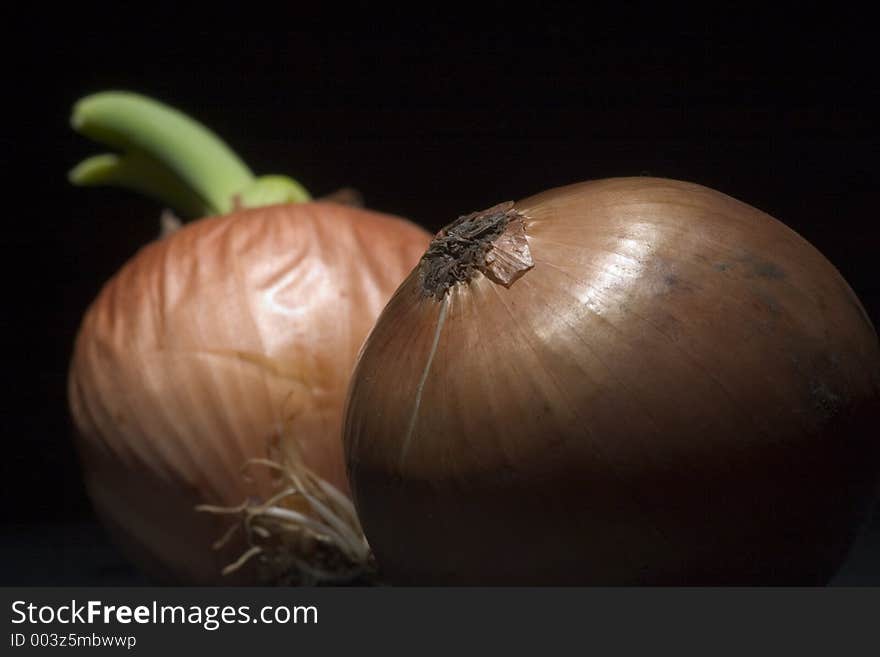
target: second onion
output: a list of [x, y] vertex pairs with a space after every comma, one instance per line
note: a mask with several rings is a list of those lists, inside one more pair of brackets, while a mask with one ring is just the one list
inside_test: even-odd
[[880, 352], [876, 334], [859, 301], [835, 268], [799, 235], [761, 211], [701, 185], [653, 178], [620, 178], [573, 185], [462, 217], [442, 231], [385, 309], [362, 352], [350, 390], [345, 423], [346, 458], [357, 511], [384, 574], [397, 584], [813, 584], [827, 581], [841, 563], [871, 503], [880, 469]]

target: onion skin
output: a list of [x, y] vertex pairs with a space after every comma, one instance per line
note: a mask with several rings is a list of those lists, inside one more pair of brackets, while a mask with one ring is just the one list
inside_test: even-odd
[[690, 183], [642, 177], [595, 181], [552, 190], [517, 202], [534, 265], [507, 288], [477, 271], [470, 281], [453, 285], [442, 298], [425, 294], [420, 267], [413, 271], [384, 310], [362, 351], [348, 396], [344, 434], [348, 474], [358, 513], [384, 576], [398, 584], [542, 584], [663, 585], [817, 584], [827, 582], [842, 562], [871, 505], [880, 472], [880, 351], [876, 334], [859, 301], [835, 268], [805, 240], [769, 215], [718, 192]]
[[312, 470], [347, 493], [340, 433], [344, 397], [357, 352], [379, 312], [430, 241], [428, 233], [398, 217], [328, 203], [269, 205], [197, 221], [142, 249], [108, 282], [87, 312], [77, 336], [69, 379], [69, 398], [88, 489], [100, 516], [132, 559], [157, 581], [193, 584], [230, 583], [219, 572], [240, 554], [240, 543], [216, 552], [210, 547], [229, 525], [227, 519], [194, 511], [196, 504], [237, 505], [254, 495], [264, 500], [270, 489], [264, 479], [246, 483], [241, 468], [249, 458], [266, 457], [271, 440], [280, 439], [282, 447], [295, 440]]

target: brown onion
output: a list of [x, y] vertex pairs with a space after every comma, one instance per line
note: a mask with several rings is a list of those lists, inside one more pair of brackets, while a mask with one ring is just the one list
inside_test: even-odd
[[272, 440], [296, 441], [308, 466], [338, 488], [347, 492], [340, 436], [344, 396], [359, 347], [388, 298], [418, 258], [429, 238], [416, 226], [389, 216], [327, 203], [270, 206], [199, 221], [143, 249], [104, 288], [85, 316], [77, 339], [70, 377], [70, 397], [88, 489], [100, 514], [139, 563], [164, 580], [202, 582], [217, 580], [231, 553], [211, 554], [210, 547], [226, 527], [218, 518], [193, 511], [196, 504], [236, 505], [250, 498], [265, 499], [271, 490], [265, 481], [249, 487], [242, 478], [241, 467], [249, 458], [266, 457]]
[[880, 351], [873, 327], [855, 295], [834, 267], [800, 236], [768, 215], [723, 194], [695, 184], [652, 178], [620, 178], [571, 185], [464, 217], [444, 228], [383, 312], [362, 351], [349, 393], [344, 436], [349, 477], [359, 516], [383, 573], [393, 582], [427, 584], [728, 584], [817, 583], [827, 581], [842, 561], [870, 505], [880, 470]]
[[[195, 511], [197, 504], [230, 507], [267, 502], [277, 491], [278, 481], [268, 469], [245, 481], [241, 468], [252, 458], [297, 463], [296, 489], [271, 509], [276, 519], [314, 524], [310, 509], [331, 505], [347, 493], [340, 433], [344, 396], [358, 350], [379, 313], [431, 239], [426, 232], [402, 218], [327, 202], [272, 204], [201, 219], [142, 249], [107, 283], [86, 314], [77, 336], [69, 379], [69, 395], [87, 487], [98, 512], [132, 560], [161, 582], [202, 583], [228, 581], [220, 573], [248, 547], [238, 540], [215, 552], [211, 547], [229, 525], [229, 518]], [[144, 98], [106, 94], [89, 101], [88, 112], [98, 114], [101, 135], [122, 122], [175, 127], [187, 135], [194, 127]], [[237, 581], [255, 583], [257, 573], [248, 573]], [[138, 112], [149, 112], [148, 121], [134, 121]], [[292, 564], [313, 555], [291, 554]], [[267, 191], [258, 187], [253, 195], [265, 200]], [[200, 145], [193, 157], [205, 155]]]

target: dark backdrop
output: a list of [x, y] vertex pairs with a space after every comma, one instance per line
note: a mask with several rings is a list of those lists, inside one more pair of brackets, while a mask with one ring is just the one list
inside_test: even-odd
[[[69, 107], [80, 95], [109, 88], [133, 89], [173, 103], [217, 130], [258, 173], [289, 173], [318, 195], [346, 185], [358, 187], [370, 207], [407, 216], [434, 230], [460, 214], [555, 186], [592, 178], [646, 173], [695, 181], [731, 194], [776, 216], [805, 236], [835, 263], [857, 292], [877, 325], [880, 318], [880, 279], [878, 275], [876, 89], [872, 36], [858, 12], [815, 15], [757, 12], [739, 4], [672, 15], [668, 5], [652, 9], [621, 2], [613, 14], [560, 3], [512, 12], [503, 5], [472, 5], [466, 9], [405, 13], [373, 5], [355, 10], [346, 5], [317, 9], [289, 2], [286, 11], [244, 6], [225, 16], [215, 7], [203, 15], [155, 14], [119, 3], [101, 10], [79, 7], [76, 17], [14, 10], [4, 47], [8, 75], [4, 130], [6, 221], [2, 234], [6, 309], [1, 316], [7, 346], [1, 427], [5, 443], [0, 571], [3, 583], [110, 583], [139, 581], [105, 539], [85, 497], [71, 443], [65, 396], [66, 368], [79, 318], [104, 281], [157, 231], [158, 205], [117, 190], [74, 190], [64, 182], [67, 169], [97, 148], [67, 128]], [[877, 522], [837, 581], [880, 584]]]

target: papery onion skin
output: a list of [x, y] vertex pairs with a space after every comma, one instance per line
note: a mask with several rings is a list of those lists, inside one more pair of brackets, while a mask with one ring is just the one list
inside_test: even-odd
[[826, 582], [839, 567], [873, 500], [880, 470], [880, 352], [875, 331], [859, 301], [833, 265], [799, 235], [765, 213], [721, 193], [692, 183], [642, 177], [595, 181], [552, 190], [517, 202], [512, 209], [522, 217], [533, 266], [507, 287], [478, 272], [439, 295], [426, 294], [424, 270], [414, 269], [383, 312], [360, 355], [348, 398], [344, 434], [348, 474], [361, 522], [385, 577], [400, 584], [812, 584]]
[[266, 479], [246, 484], [241, 467], [249, 458], [266, 457], [271, 441], [296, 441], [308, 466], [328, 482], [347, 492], [340, 435], [344, 396], [359, 347], [385, 303], [427, 246], [431, 236], [415, 225], [397, 217], [330, 203], [272, 205], [200, 220], [142, 249], [107, 283], [86, 314], [77, 337], [69, 379], [69, 395], [87, 487], [98, 512], [130, 557], [158, 582], [201, 584], [252, 580], [221, 577], [221, 569], [241, 554], [240, 542], [216, 552], [210, 547], [229, 525], [226, 519], [194, 511], [197, 504], [237, 505], [251, 498], [265, 500], [271, 490]]

